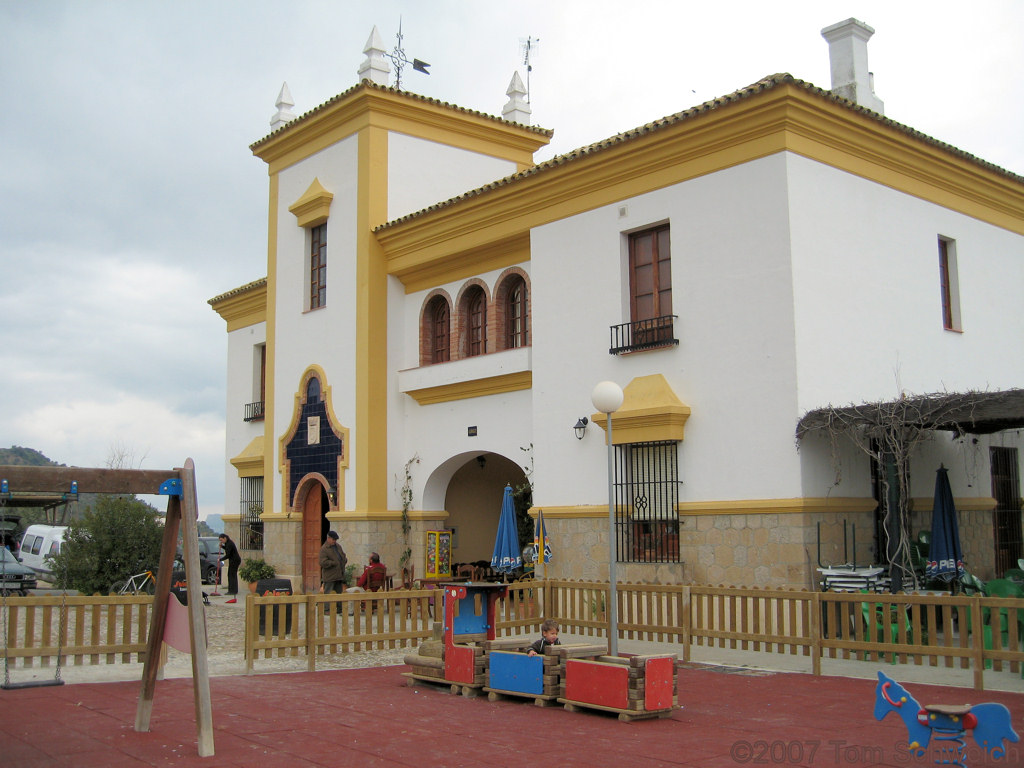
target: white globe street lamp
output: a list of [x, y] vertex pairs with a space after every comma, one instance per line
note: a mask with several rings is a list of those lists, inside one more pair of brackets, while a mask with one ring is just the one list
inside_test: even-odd
[[592, 402], [595, 408], [607, 416], [607, 462], [609, 521], [609, 563], [610, 603], [608, 607], [609, 629], [609, 655], [617, 656], [617, 602], [616, 569], [617, 554], [616, 547], [616, 526], [613, 487], [613, 452], [612, 429], [612, 414], [623, 405], [624, 395], [622, 388], [613, 381], [602, 381], [595, 386], [592, 392]]

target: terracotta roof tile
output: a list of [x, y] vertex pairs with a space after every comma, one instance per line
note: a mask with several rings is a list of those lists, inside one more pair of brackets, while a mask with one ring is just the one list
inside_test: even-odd
[[374, 231], [379, 232], [402, 223], [454, 205], [460, 201], [481, 195], [532, 176], [609, 149], [715, 110], [783, 85], [792, 84], [813, 94], [871, 118], [887, 126], [1018, 182], [1024, 183], [1024, 178], [904, 125], [808, 82], [798, 79], [787, 73], [777, 73], [763, 78], [748, 86], [680, 112], [673, 114], [555, 157], [517, 173], [378, 226]]
[[213, 298], [208, 300], [208, 304], [213, 305], [216, 303], [232, 297], [246, 293], [253, 290], [266, 287], [268, 278], [264, 277], [256, 280], [230, 290]]
[[[360, 83], [337, 95], [313, 109], [301, 115], [287, 124], [250, 145], [250, 150], [255, 150], [273, 137], [305, 121], [322, 112], [360, 90], [375, 90], [399, 95], [414, 100], [453, 110], [464, 114], [477, 116], [498, 123], [509, 123], [502, 118], [482, 112], [465, 108], [411, 92], [377, 84], [369, 80], [364, 79]], [[514, 123], [519, 127], [549, 138], [553, 135], [553, 130]]]

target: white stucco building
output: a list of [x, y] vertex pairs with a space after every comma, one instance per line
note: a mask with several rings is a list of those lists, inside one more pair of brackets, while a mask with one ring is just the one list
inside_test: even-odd
[[[819, 554], [830, 562], [884, 560], [877, 487], [869, 458], [849, 443], [834, 451], [820, 434], [795, 438], [800, 418], [825, 406], [899, 399], [904, 394], [1013, 391], [1024, 382], [1024, 179], [885, 118], [866, 69], [867, 26], [852, 20], [825, 29], [834, 65], [832, 91], [783, 74], [536, 166], [531, 158], [551, 133], [530, 126], [514, 79], [504, 120], [389, 88], [372, 35], [360, 83], [251, 145], [270, 173], [267, 276], [210, 300], [229, 331], [226, 468], [227, 530], [308, 590], [317, 584], [316, 552], [331, 527], [356, 563], [374, 549], [394, 571], [406, 547], [422, 575], [425, 530], [453, 529], [455, 562], [489, 559], [504, 487], [532, 484], [532, 507], [543, 509], [556, 556], [549, 572], [561, 577], [607, 579], [608, 543], [605, 420], [590, 403], [594, 384], [608, 379], [625, 388], [625, 404], [613, 417], [620, 580], [810, 586]], [[969, 565], [988, 577], [1021, 555], [1020, 414], [1013, 392], [997, 402], [1001, 419], [957, 432], [937, 431], [910, 455], [910, 527], [927, 527], [937, 467], [949, 467]], [[857, 552], [841, 547], [845, 527], [856, 530]], [[585, 416], [588, 423], [579, 440], [572, 427]]]

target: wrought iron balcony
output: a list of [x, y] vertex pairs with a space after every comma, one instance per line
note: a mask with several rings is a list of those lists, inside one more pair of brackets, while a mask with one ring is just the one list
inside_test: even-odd
[[643, 350], [678, 345], [678, 341], [674, 335], [674, 322], [677, 316], [673, 315], [665, 316], [611, 326], [610, 331], [611, 340], [609, 353], [614, 355], [626, 352]]
[[258, 402], [249, 403], [245, 405], [244, 421], [249, 422], [264, 419], [264, 401], [256, 401]]

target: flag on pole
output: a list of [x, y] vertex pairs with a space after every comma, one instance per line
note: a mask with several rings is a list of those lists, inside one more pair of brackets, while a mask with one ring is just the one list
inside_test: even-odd
[[543, 563], [546, 564], [550, 562], [552, 556], [552, 552], [546, 528], [543, 517], [543, 510], [538, 510], [535, 526], [534, 539], [535, 562], [540, 563], [540, 553], [543, 552]]

